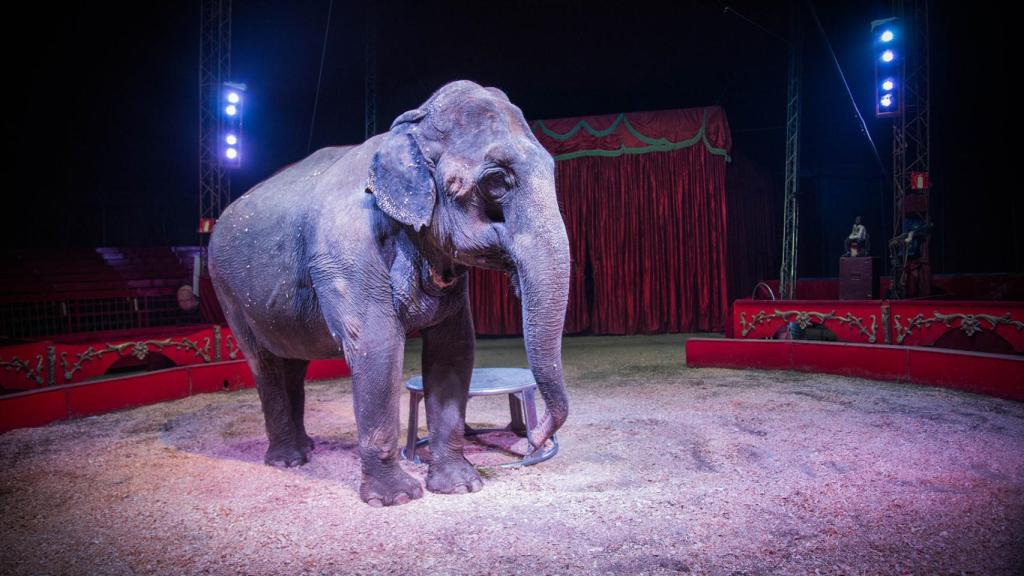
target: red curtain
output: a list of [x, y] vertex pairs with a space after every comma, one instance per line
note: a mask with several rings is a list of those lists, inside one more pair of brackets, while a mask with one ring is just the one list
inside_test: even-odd
[[[726, 239], [725, 156], [710, 153], [700, 144], [676, 150], [610, 157], [585, 156], [557, 161], [557, 189], [572, 253], [571, 284], [565, 329], [567, 333], [626, 334], [695, 331], [722, 331], [726, 314]], [[522, 332], [519, 302], [512, 296], [508, 279], [498, 273], [473, 270], [470, 281], [474, 318], [478, 335], [510, 335]]]
[[[728, 294], [729, 302], [742, 298], [750, 298], [758, 282], [778, 277], [781, 251], [783, 183], [781, 178], [738, 153], [734, 153], [727, 169], [728, 229], [730, 259], [727, 273], [729, 288]], [[759, 297], [768, 297], [766, 293]]]
[[701, 145], [725, 156], [731, 148], [731, 134], [724, 111], [719, 107], [694, 108], [543, 120], [535, 122], [531, 128], [542, 145], [558, 160], [579, 156], [617, 156], [626, 151], [633, 154]]
[[498, 272], [472, 268], [470, 272], [469, 286], [474, 325], [477, 334], [497, 336], [522, 334], [520, 302], [515, 296], [508, 277]]

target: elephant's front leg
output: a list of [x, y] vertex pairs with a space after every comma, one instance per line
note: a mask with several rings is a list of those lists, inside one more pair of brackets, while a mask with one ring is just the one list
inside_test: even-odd
[[401, 469], [398, 456], [399, 414], [402, 363], [405, 339], [403, 331], [393, 321], [377, 319], [364, 325], [367, 332], [373, 332], [346, 342], [346, 357], [352, 369], [354, 406], [362, 468], [362, 480], [359, 491], [362, 500], [373, 506], [387, 506], [401, 504], [421, 497], [423, 493], [421, 483]]
[[475, 337], [467, 294], [461, 309], [440, 325], [423, 330], [423, 350], [422, 365], [428, 426], [430, 434], [431, 461], [426, 482], [428, 490], [438, 493], [462, 493], [479, 491], [483, 484], [479, 474], [463, 455], [465, 417], [469, 386], [474, 360]]

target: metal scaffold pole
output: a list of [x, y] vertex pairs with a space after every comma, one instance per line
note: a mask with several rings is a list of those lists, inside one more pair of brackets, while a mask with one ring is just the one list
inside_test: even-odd
[[376, 13], [373, 3], [369, 3], [366, 8], [365, 30], [366, 34], [365, 57], [365, 92], [364, 96], [365, 110], [365, 139], [368, 139], [376, 134]]
[[791, 4], [791, 35], [789, 51], [785, 161], [785, 180], [783, 214], [783, 237], [780, 276], [780, 299], [793, 299], [795, 294], [798, 246], [799, 203], [798, 205], [800, 159], [799, 152], [800, 121], [801, 111], [800, 99], [801, 85], [801, 47], [802, 43], [799, 22], [798, 4], [794, 0]]
[[[230, 201], [230, 172], [222, 165], [218, 151], [217, 139], [222, 127], [222, 116], [218, 107], [218, 95], [222, 85], [231, 76], [231, 0], [202, 0], [200, 14], [199, 87], [199, 222], [210, 219], [216, 219]], [[200, 233], [201, 239], [207, 235]]]
[[893, 239], [889, 242], [894, 295], [899, 298], [927, 296], [930, 292], [931, 276], [929, 244], [931, 222], [929, 208], [930, 140], [930, 64], [928, 6], [927, 0], [894, 0], [893, 11], [904, 25], [906, 55], [901, 81], [904, 91], [904, 111], [893, 120]]

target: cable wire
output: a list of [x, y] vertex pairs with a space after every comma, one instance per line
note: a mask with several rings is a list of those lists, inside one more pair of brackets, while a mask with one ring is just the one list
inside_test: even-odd
[[326, 23], [320, 64], [314, 102], [307, 146], [307, 155], [311, 150], [312, 142], [317, 112], [320, 91], [325, 60], [330, 27], [331, 17], [333, 9], [333, 0], [330, 0]]
[[819, 33], [827, 47], [850, 100], [852, 106], [861, 125], [862, 132], [866, 137], [871, 147], [881, 173], [886, 176], [885, 167], [879, 153], [853, 95], [848, 82], [826, 33], [819, 19], [816, 11], [811, 0], [805, 0], [808, 8], [814, 20]]

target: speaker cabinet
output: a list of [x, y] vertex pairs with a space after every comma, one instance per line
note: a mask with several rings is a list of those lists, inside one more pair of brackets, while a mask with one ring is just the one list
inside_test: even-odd
[[879, 293], [878, 269], [876, 259], [869, 257], [841, 257], [839, 264], [839, 299], [844, 300], [853, 300], [874, 299]]

